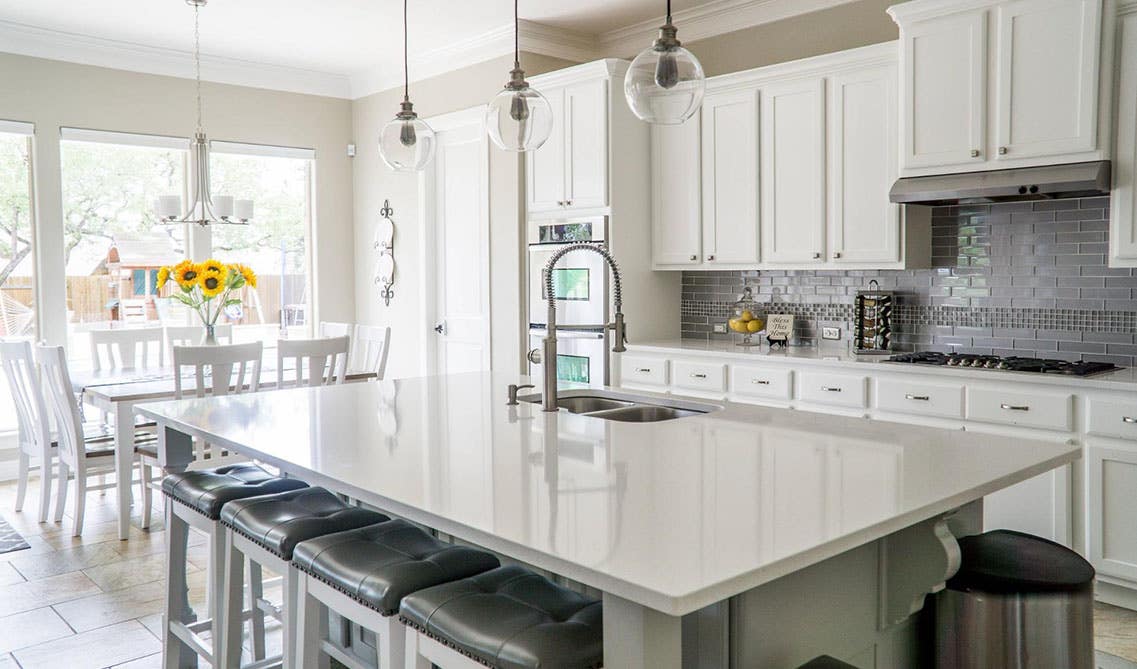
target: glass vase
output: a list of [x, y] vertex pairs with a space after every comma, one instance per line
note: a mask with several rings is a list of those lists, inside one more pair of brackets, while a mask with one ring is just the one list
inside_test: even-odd
[[201, 345], [206, 346], [214, 346], [218, 344], [215, 334], [215, 325], [211, 324], [204, 324], [204, 333], [201, 341]]

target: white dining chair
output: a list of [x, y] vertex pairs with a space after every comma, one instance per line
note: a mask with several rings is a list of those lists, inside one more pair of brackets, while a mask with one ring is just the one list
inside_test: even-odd
[[[104, 476], [115, 471], [113, 437], [89, 439], [86, 434], [67, 364], [65, 349], [61, 346], [38, 346], [37, 351], [38, 365], [42, 382], [43, 403], [47, 409], [43, 416], [41, 429], [47, 429], [49, 414], [56, 427], [54, 435], [59, 462], [57, 480], [58, 488], [54, 521], [61, 522], [64, 514], [70, 473], [74, 474], [75, 483], [74, 518], [73, 536], [80, 536], [83, 528], [86, 497], [88, 491], [114, 487], [115, 483], [106, 484]], [[155, 443], [155, 435], [148, 433], [136, 434], [135, 449]], [[143, 503], [149, 505], [151, 500], [148, 488], [143, 487]], [[99, 476], [99, 484], [90, 485], [88, 479]]]
[[17, 438], [19, 448], [15, 510], [22, 511], [31, 470], [40, 470], [40, 497], [39, 522], [47, 522], [50, 511], [54, 453], [49, 424], [30, 343], [26, 341], [0, 341], [0, 359], [16, 410], [18, 431]]
[[323, 321], [319, 322], [318, 335], [321, 338], [327, 338], [345, 336], [352, 336], [355, 326], [350, 323]]
[[133, 369], [165, 365], [164, 328], [156, 327], [104, 329], [90, 331], [91, 360], [94, 370]]
[[[166, 326], [164, 330], [166, 347], [172, 358], [172, 347], [177, 346], [195, 346], [201, 344], [204, 334], [204, 327], [200, 325], [192, 326]], [[228, 344], [233, 344], [233, 324], [217, 324], [214, 329], [215, 337], [219, 343]]]
[[[278, 342], [277, 355], [277, 388], [293, 386], [313, 386], [341, 384], [345, 381], [350, 343], [350, 336], [340, 336], [327, 338], [296, 340], [283, 339]], [[292, 367], [295, 371], [295, 379], [286, 382], [286, 365], [288, 361], [292, 361]]]
[[379, 380], [384, 379], [389, 352], [391, 336], [391, 328], [387, 326], [377, 326], [357, 325], [353, 345], [355, 355], [351, 362], [351, 369], [355, 371], [375, 372]]

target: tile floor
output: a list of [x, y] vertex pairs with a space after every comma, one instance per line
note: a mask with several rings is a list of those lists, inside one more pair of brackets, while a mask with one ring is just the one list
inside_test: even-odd
[[[160, 665], [159, 619], [163, 606], [163, 535], [158, 513], [151, 533], [132, 527], [129, 541], [118, 541], [113, 495], [90, 494], [83, 538], [70, 537], [70, 516], [61, 525], [36, 523], [36, 481], [32, 482], [24, 513], [13, 512], [15, 484], [0, 483], [0, 514], [30, 543], [31, 549], [0, 555], [0, 669], [157, 669]], [[1137, 669], [1137, 612], [1100, 604], [1095, 609], [1099, 669]], [[206, 557], [203, 540], [191, 532], [189, 591], [195, 609], [204, 606]], [[267, 644], [270, 653], [279, 651], [279, 629], [270, 623]]]

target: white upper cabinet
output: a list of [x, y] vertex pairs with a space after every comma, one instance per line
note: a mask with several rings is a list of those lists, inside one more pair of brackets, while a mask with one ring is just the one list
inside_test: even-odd
[[652, 182], [653, 260], [657, 265], [694, 265], [700, 263], [702, 238], [701, 167], [701, 111], [680, 125], [653, 125], [651, 129]]
[[752, 265], [758, 262], [759, 240], [759, 183], [758, 92], [752, 89], [722, 94], [706, 94], [701, 111], [702, 179], [702, 211], [703, 262], [713, 265]]
[[997, 7], [994, 11], [997, 34], [995, 128], [996, 160], [1026, 158], [1091, 151], [1096, 147], [1098, 73], [1101, 16], [1099, 0], [1019, 0]]
[[558, 213], [587, 209], [602, 208], [608, 206], [608, 81], [601, 79], [572, 84], [561, 87], [541, 89], [553, 109], [553, 128], [549, 139], [527, 158], [527, 208], [530, 213]]
[[1113, 165], [1114, 187], [1111, 193], [1110, 252], [1110, 267], [1137, 267], [1137, 3], [1127, 4], [1117, 28], [1118, 76], [1117, 131]]
[[830, 79], [829, 113], [828, 117], [829, 135], [829, 261], [837, 265], [875, 263], [886, 265], [901, 261], [901, 208], [889, 201], [887, 194], [897, 174], [897, 101], [896, 85], [897, 69], [893, 64], [837, 74]]
[[811, 78], [800, 81], [772, 85], [762, 88], [761, 177], [762, 211], [761, 241], [763, 263], [775, 264], [824, 263], [825, 207], [825, 79]]
[[978, 11], [918, 22], [905, 29], [902, 36], [903, 136], [904, 165], [908, 168], [975, 164], [984, 161], [986, 110], [986, 12]]
[[901, 142], [902, 172], [907, 175], [984, 170], [1108, 158], [1099, 134], [1099, 102], [1102, 19], [1102, 0], [912, 0], [889, 9], [901, 32]]

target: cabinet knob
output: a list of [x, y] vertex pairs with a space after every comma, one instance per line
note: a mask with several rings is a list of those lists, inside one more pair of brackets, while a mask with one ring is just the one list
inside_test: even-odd
[[697, 261], [697, 255], [694, 255], [694, 254], [690, 256], [690, 260], [693, 261]]
[[567, 206], [571, 206], [572, 204], [572, 200], [566, 200], [564, 204]]
[[565, 203], [562, 199], [562, 201], [557, 201], [557, 205], [562, 207], [566, 204]]
[[980, 156], [980, 152], [978, 149], [974, 149], [970, 151], [970, 155], [972, 158], [976, 158]]
[[823, 255], [819, 252], [815, 252], [812, 257], [814, 258], [812, 259], [820, 259], [822, 256]]
[[1030, 407], [1027, 405], [1012, 405], [1003, 403], [999, 405], [1002, 410], [1011, 411], [1029, 411]]
[[998, 150], [999, 155], [1006, 155], [1008, 152], [1008, 148], [1004, 146], [1000, 146]]
[[708, 261], [714, 261], [715, 259], [715, 255], [708, 255], [707, 258]]
[[833, 259], [840, 259], [842, 256], [841, 252], [834, 252], [833, 255]]
[[1122, 423], [1133, 424], [1137, 424], [1137, 418], [1128, 416], [1122, 416]]

